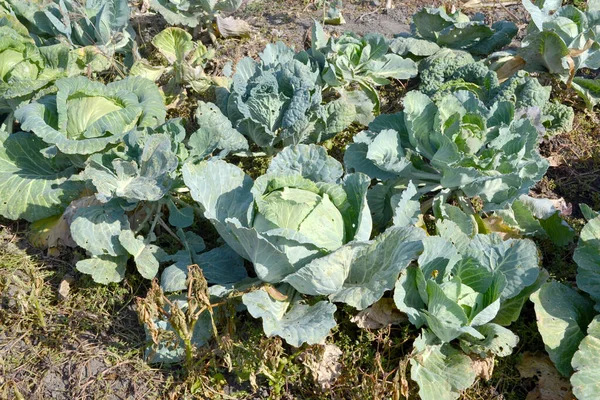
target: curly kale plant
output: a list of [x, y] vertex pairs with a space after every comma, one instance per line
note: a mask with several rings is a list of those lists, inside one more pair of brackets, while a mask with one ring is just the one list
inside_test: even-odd
[[516, 109], [535, 107], [539, 108], [542, 114], [542, 122], [548, 136], [571, 130], [574, 117], [574, 112], [572, 108], [562, 104], [550, 101], [551, 88], [542, 86], [536, 78], [532, 77], [521, 71], [500, 84], [496, 72], [487, 67], [483, 62], [477, 62], [466, 52], [443, 49], [434, 55], [422, 60], [419, 66], [421, 82], [419, 90], [426, 94], [437, 98], [456, 91], [465, 90], [472, 92], [488, 107], [503, 101], [508, 101], [514, 103]]
[[325, 102], [323, 96], [323, 88], [320, 84], [320, 72], [317, 66], [312, 64], [305, 52], [296, 53], [279, 41], [276, 45], [269, 44], [260, 55], [260, 62], [247, 57], [238, 62], [230, 90], [222, 89], [218, 91], [217, 98], [220, 109], [230, 120], [235, 128], [259, 146], [271, 151], [275, 146], [305, 143], [316, 143], [329, 139], [346, 128], [357, 119], [357, 106], [342, 98]]
[[347, 148], [344, 158], [347, 170], [365, 173], [382, 182], [371, 190], [370, 201], [378, 226], [385, 226], [394, 215], [394, 224], [405, 224], [419, 213], [419, 207], [405, 208], [423, 194], [430, 193], [447, 198], [452, 195], [464, 204], [469, 204], [467, 199], [477, 198], [482, 204], [477, 207], [487, 211], [502, 209], [527, 192], [532, 185], [543, 177], [548, 165], [538, 152], [539, 132], [533, 121], [523, 115], [516, 115], [513, 103], [500, 101], [488, 109], [472, 92], [462, 91], [445, 95], [434, 101], [427, 95], [414, 91], [408, 93], [404, 100], [404, 111], [397, 114], [380, 116], [371, 123], [368, 130], [356, 135], [353, 143]]
[[[183, 168], [184, 181], [191, 191], [192, 197], [204, 208], [204, 215], [215, 227], [227, 244], [244, 258], [252, 262], [256, 276], [262, 281], [275, 285], [276, 290], [266, 285], [241, 297], [250, 314], [263, 319], [263, 327], [268, 336], [279, 335], [292, 345], [321, 342], [335, 324], [333, 317], [336, 308], [331, 302], [344, 302], [358, 309], [364, 309], [380, 299], [386, 290], [391, 290], [401, 270], [407, 267], [423, 248], [420, 241], [426, 234], [423, 230], [413, 227], [394, 228], [370, 242], [371, 222], [366, 196], [370, 180], [364, 174], [351, 174], [344, 176], [341, 164], [327, 155], [325, 149], [314, 145], [300, 145], [286, 148], [274, 158], [266, 174], [253, 181], [239, 168], [223, 161], [211, 161], [194, 164], [188, 163]], [[328, 296], [329, 300], [323, 300], [311, 305], [304, 304], [303, 295]]]
[[445, 7], [438, 8], [423, 8], [413, 16], [412, 26], [412, 32], [415, 38], [428, 40], [442, 47], [464, 50], [476, 55], [487, 55], [509, 44], [518, 31], [514, 23], [506, 21], [500, 21], [495, 23], [490, 27], [485, 24], [483, 14], [478, 13], [471, 19], [466, 15], [459, 11], [450, 10]]

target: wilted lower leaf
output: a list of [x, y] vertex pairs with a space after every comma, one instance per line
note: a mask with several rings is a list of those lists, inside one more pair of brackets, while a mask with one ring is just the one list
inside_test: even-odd
[[493, 372], [494, 366], [494, 356], [490, 356], [485, 358], [481, 358], [474, 356], [471, 357], [472, 362], [472, 366], [477, 376], [487, 381], [491, 378]]
[[62, 300], [64, 300], [68, 298], [70, 291], [70, 285], [74, 280], [74, 278], [70, 275], [65, 275], [65, 276], [59, 285], [58, 292], [61, 299]]
[[248, 36], [252, 30], [250, 26], [246, 21], [232, 17], [228, 17], [224, 18], [217, 16], [216, 21], [218, 32], [221, 36], [225, 38], [230, 37], [239, 37]]
[[[342, 366], [339, 360], [343, 353], [335, 344], [327, 344], [323, 346], [317, 346], [314, 353], [308, 353], [304, 361], [312, 373], [315, 380], [320, 387], [324, 390], [329, 389], [334, 382], [341, 374], [342, 370]], [[321, 352], [318, 350], [322, 350], [322, 354], [319, 355], [315, 354]]]
[[378, 329], [393, 324], [399, 324], [407, 321], [406, 315], [397, 309], [392, 298], [382, 298], [370, 307], [360, 312], [350, 320], [355, 323], [356, 323], [358, 327], [365, 329]]
[[521, 361], [517, 367], [521, 376], [524, 378], [536, 377], [538, 381], [536, 388], [529, 392], [526, 400], [569, 400], [573, 399], [570, 382], [561, 376], [548, 356], [544, 355], [536, 355], [529, 352], [525, 352]]

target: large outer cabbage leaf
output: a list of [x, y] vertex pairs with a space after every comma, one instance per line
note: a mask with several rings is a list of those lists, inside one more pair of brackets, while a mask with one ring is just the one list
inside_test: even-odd
[[573, 387], [573, 394], [580, 400], [591, 400], [595, 399], [600, 391], [600, 374], [597, 367], [600, 363], [600, 317], [598, 314], [587, 328], [587, 335], [581, 342], [577, 351], [574, 355], [572, 361], [572, 366], [575, 372], [571, 378], [571, 383]]
[[43, 156], [40, 151], [46, 147], [45, 143], [32, 134], [20, 132], [10, 135], [0, 130], [0, 215], [12, 219], [24, 219], [31, 222], [61, 213], [71, 201], [78, 197], [80, 192], [84, 188], [82, 182], [78, 182], [71, 179], [77, 170], [65, 156], [59, 156], [49, 159]]
[[556, 282], [550, 282], [545, 284], [530, 297], [535, 305], [538, 329], [543, 339], [546, 350], [559, 372], [565, 376], [569, 376], [573, 370], [571, 363], [573, 357], [586, 333], [586, 328], [594, 316], [593, 302], [566, 285]]
[[257, 290], [243, 295], [242, 300], [253, 317], [263, 319], [263, 327], [265, 334], [269, 337], [277, 335], [283, 338], [290, 344], [297, 347], [304, 343], [313, 344], [322, 343], [336, 323], [333, 317], [336, 307], [328, 302], [322, 301], [310, 306], [303, 303], [298, 293], [292, 288], [287, 285], [280, 285], [277, 289], [287, 298], [282, 301], [274, 299], [264, 290]]
[[578, 247], [575, 251], [573, 258], [578, 265], [577, 274], [577, 284], [580, 289], [589, 294], [592, 299], [596, 302], [596, 309], [600, 312], [600, 217], [596, 217], [588, 222], [581, 231]]
[[[380, 299], [386, 291], [393, 289], [395, 283], [401, 271], [417, 258], [423, 249], [421, 240], [427, 235], [424, 230], [413, 227], [405, 227], [403, 228], [392, 228], [380, 235], [371, 243], [356, 250], [345, 281], [341, 289], [336, 293], [331, 295], [330, 299], [335, 302], [343, 302], [361, 310], [371, 305]], [[316, 276], [316, 280], [320, 279]]]
[[185, 25], [191, 27], [195, 27], [199, 25], [207, 26], [213, 23], [214, 18], [221, 12], [230, 13], [238, 9], [242, 4], [243, 0], [185, 0], [181, 1], [171, 0], [151, 0], [150, 5], [163, 16], [169, 24], [180, 25]]
[[476, 376], [471, 360], [467, 355], [448, 344], [439, 344], [434, 336], [425, 332], [415, 340], [413, 352], [410, 359], [411, 367], [411, 378], [419, 385], [419, 395], [422, 400], [457, 400], [460, 396], [460, 392], [468, 388], [474, 383]]

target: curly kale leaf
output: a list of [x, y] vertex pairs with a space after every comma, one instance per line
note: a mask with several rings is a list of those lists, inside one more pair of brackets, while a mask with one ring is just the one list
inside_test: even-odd
[[422, 61], [419, 66], [419, 75], [421, 79], [420, 91], [426, 94], [431, 95], [439, 91], [443, 84], [461, 67], [475, 62], [473, 58], [468, 52], [447, 49], [443, 49], [433, 55], [427, 58]]
[[574, 116], [574, 112], [573, 108], [557, 102], [547, 102], [542, 111], [547, 118], [543, 123], [548, 136], [553, 136], [562, 133], [571, 131], [573, 127]]

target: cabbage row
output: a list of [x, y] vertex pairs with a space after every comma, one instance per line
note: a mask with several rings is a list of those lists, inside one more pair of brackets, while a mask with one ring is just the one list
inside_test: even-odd
[[[0, 114], [0, 216], [31, 222], [32, 240], [52, 250], [62, 246], [82, 248], [87, 257], [76, 262], [76, 269], [100, 284], [121, 283], [129, 269], [154, 282], [146, 300], [139, 303], [139, 314], [153, 343], [146, 353], [150, 363], [190, 361], [193, 348], [218, 339], [220, 314], [241, 312], [261, 320], [266, 336], [279, 336], [292, 346], [323, 343], [337, 325], [338, 307], [345, 304], [363, 313], [389, 299], [420, 332], [410, 356], [411, 374], [423, 399], [455, 399], [478, 378], [474, 363], [510, 355], [520, 340], [509, 328], [531, 295], [547, 350], [561, 373], [570, 376], [578, 399], [594, 399], [600, 377], [590, 366], [600, 357], [598, 312], [600, 268], [600, 217], [584, 208], [590, 220], [581, 233], [575, 259], [579, 267], [577, 281], [580, 291], [547, 279], [532, 237], [547, 237], [558, 246], [568, 245], [576, 235], [548, 200], [528, 197], [529, 189], [544, 177], [549, 163], [538, 153], [541, 139], [572, 129], [573, 108], [550, 101], [550, 89], [525, 71], [503, 76], [507, 68], [523, 61], [530, 72], [545, 66], [579, 91], [590, 83], [575, 76], [574, 68], [595, 68], [598, 55], [594, 21], [600, 7], [591, 1], [587, 13], [547, 2], [541, 10], [526, 2], [533, 20], [522, 48], [515, 53], [495, 53], [510, 43], [518, 28], [505, 20], [488, 26], [479, 14], [472, 19], [458, 11], [425, 8], [414, 16], [412, 34], [389, 40], [378, 34], [330, 36], [315, 22], [310, 48], [297, 52], [281, 43], [269, 44], [256, 59], [247, 57], [225, 68], [223, 77], [209, 77], [203, 70], [212, 53], [182, 28], [169, 27], [152, 41], [168, 65], [153, 66], [137, 54], [125, 1], [52, 2], [45, 9], [32, 2], [0, 0]], [[150, 3], [171, 24], [211, 26], [218, 13], [237, 10], [241, 1], [200, 1], [174, 2], [157, 0]], [[194, 133], [181, 118], [167, 119], [167, 103], [193, 92], [203, 93], [212, 89], [215, 102], [197, 102]], [[381, 115], [380, 86], [417, 77], [420, 85], [402, 98], [402, 112]], [[584, 45], [582, 52], [571, 52], [558, 70], [549, 52], [532, 56], [533, 43], [569, 39], [568, 50]], [[360, 130], [346, 147], [341, 164], [321, 144], [351, 127]], [[267, 171], [254, 179], [231, 160], [260, 154], [270, 157]], [[113, 66], [119, 58], [129, 75], [105, 84], [90, 77]], [[219, 236], [208, 245], [204, 240], [209, 234], [208, 223]], [[175, 340], [164, 340], [163, 332], [175, 333]], [[576, 19], [580, 32], [566, 22]]]

